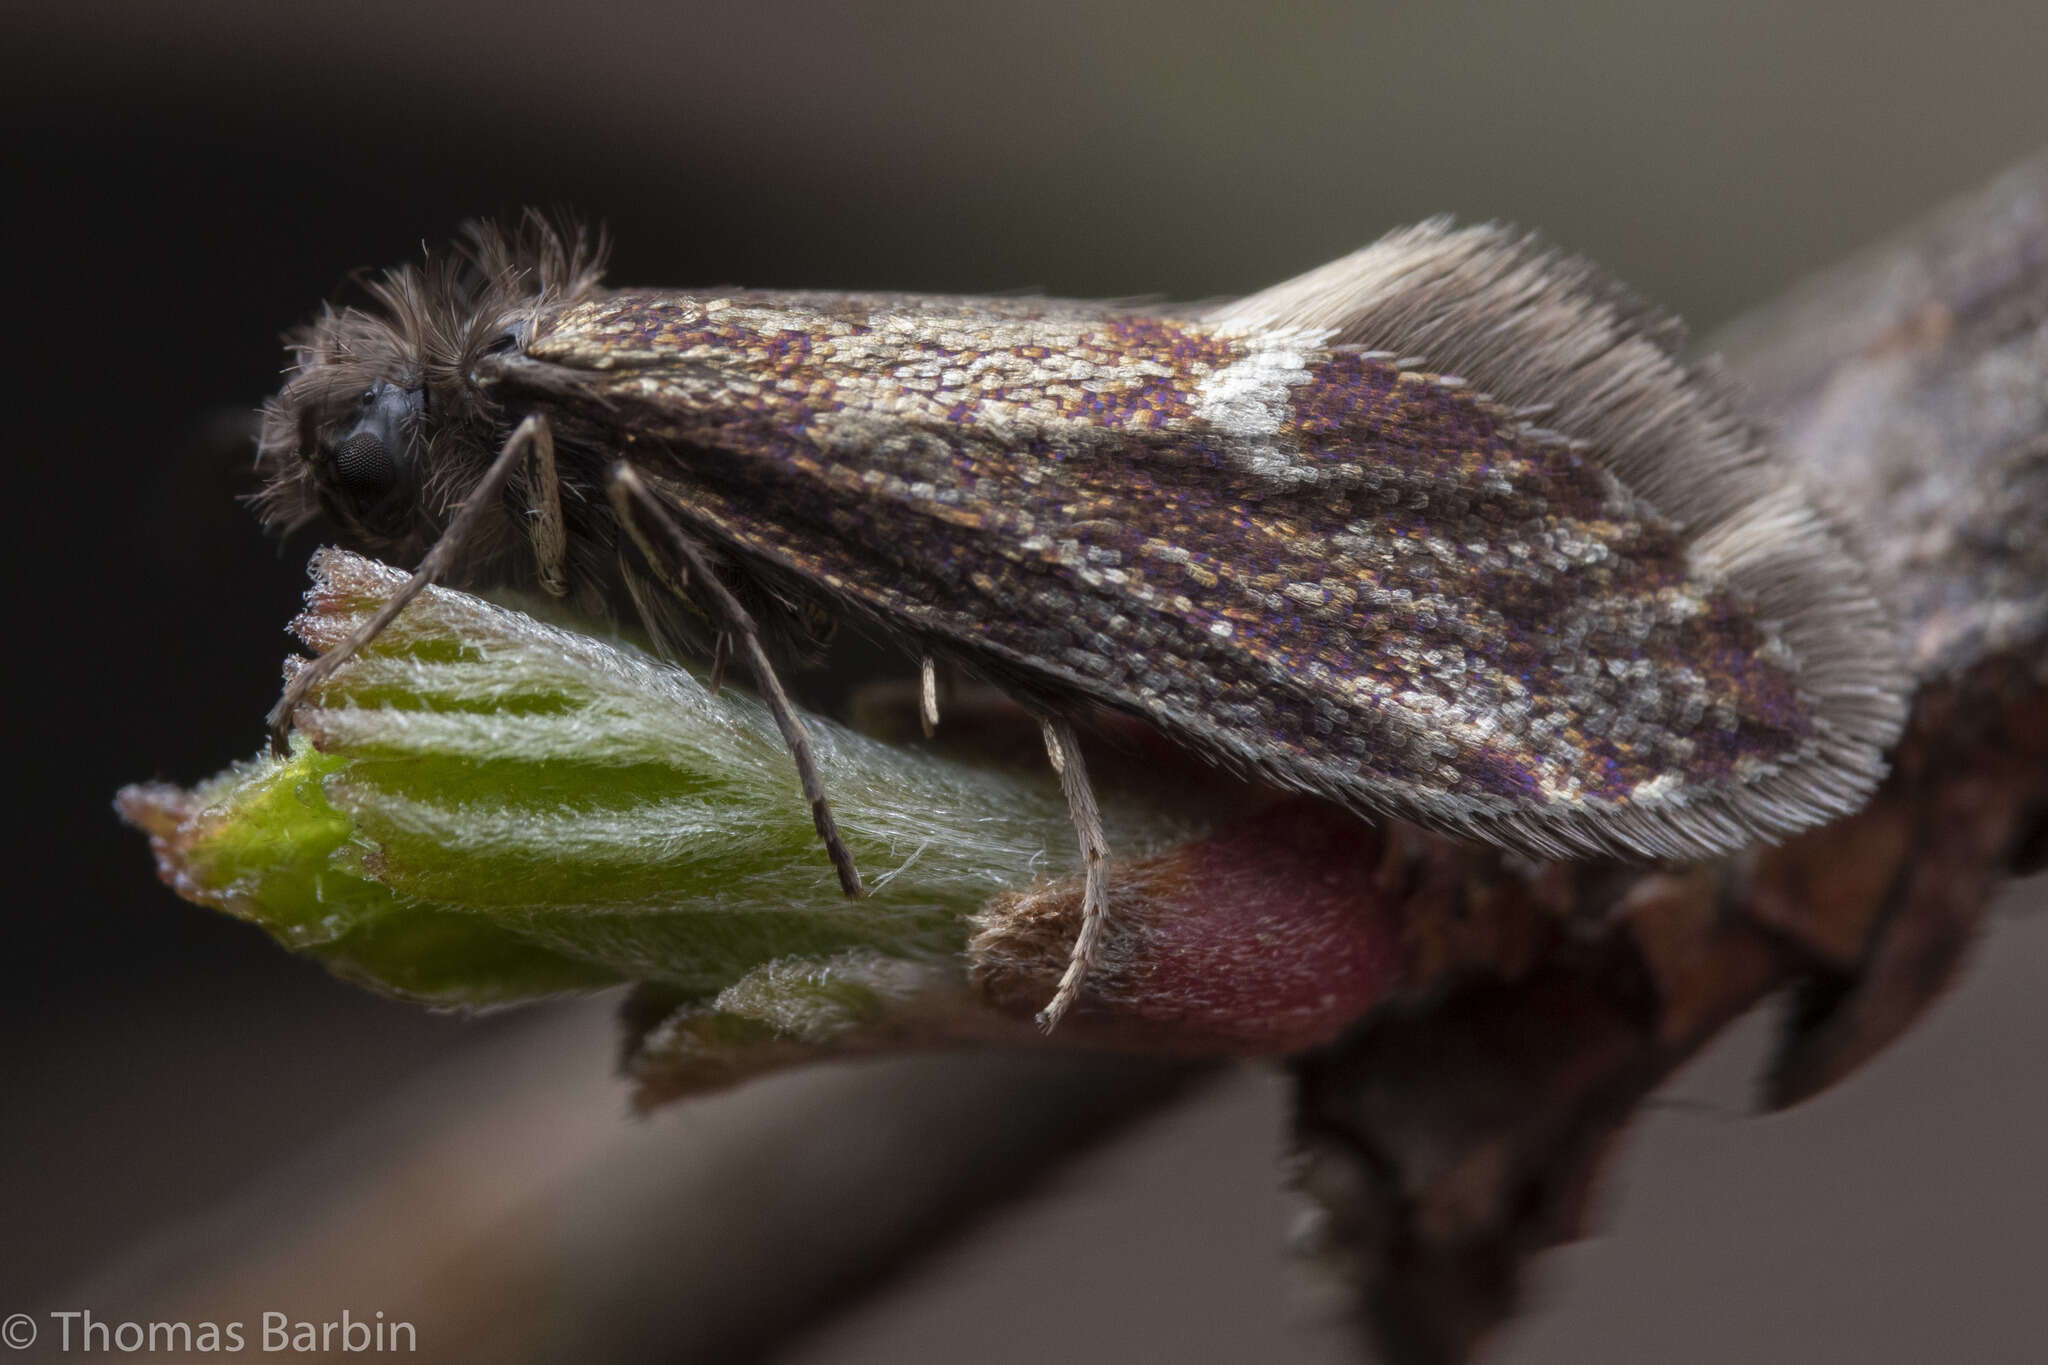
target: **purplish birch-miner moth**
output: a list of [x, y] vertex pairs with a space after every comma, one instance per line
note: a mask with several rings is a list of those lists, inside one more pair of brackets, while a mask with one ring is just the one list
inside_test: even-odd
[[1426, 222], [1252, 297], [1192, 310], [1038, 299], [605, 288], [590, 238], [531, 216], [516, 229], [477, 228], [456, 250], [374, 281], [363, 304], [331, 308], [294, 338], [295, 372], [264, 414], [260, 510], [274, 528], [325, 513], [365, 551], [421, 564], [411, 584], [350, 639], [298, 671], [270, 720], [279, 743], [299, 702], [428, 582], [537, 587], [593, 614], [637, 617], [655, 639], [738, 656], [775, 710], [823, 841], [849, 895], [862, 887], [770, 658], [829, 618], [861, 616], [924, 660], [943, 659], [996, 683], [1039, 715], [1076, 819], [1088, 875], [1083, 926], [1045, 1022], [1066, 1010], [1085, 978], [1107, 908], [1107, 853], [1070, 717], [1089, 703], [1125, 711], [1226, 767], [1351, 808], [1547, 856], [1705, 857], [1852, 811], [1874, 787], [1904, 708], [1893, 639], [1863, 567], [1711, 376], [1675, 355], [1677, 329], [1594, 268], [1499, 227]]

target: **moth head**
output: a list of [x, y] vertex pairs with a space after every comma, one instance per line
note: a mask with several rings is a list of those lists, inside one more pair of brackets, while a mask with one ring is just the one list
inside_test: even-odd
[[453, 248], [362, 282], [361, 299], [325, 308], [316, 320], [287, 338], [292, 360], [285, 387], [265, 405], [257, 462], [264, 485], [252, 500], [269, 530], [289, 532], [324, 516], [356, 549], [409, 564], [424, 554], [488, 466], [512, 425], [477, 377], [486, 358], [524, 345], [541, 310], [577, 300], [597, 287], [601, 249], [585, 232], [530, 213], [515, 230], [475, 224]]
[[406, 532], [421, 512], [421, 482], [427, 461], [426, 388], [404, 386], [403, 380], [378, 378], [338, 414], [326, 417], [309, 406], [302, 414], [298, 458], [305, 465], [321, 509], [356, 540], [374, 550], [388, 550], [406, 538]]

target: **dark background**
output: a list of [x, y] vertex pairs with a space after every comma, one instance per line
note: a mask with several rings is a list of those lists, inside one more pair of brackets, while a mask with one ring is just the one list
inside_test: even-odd
[[[366, 3], [0, 7], [0, 116], [6, 126], [9, 565], [10, 893], [0, 940], [0, 1312], [41, 1308], [155, 1228], [188, 1218], [409, 1075], [507, 1026], [436, 1017], [337, 985], [240, 925], [174, 901], [108, 803], [124, 781], [199, 778], [256, 749], [311, 543], [267, 544], [241, 507], [248, 450], [224, 434], [276, 384], [280, 334], [357, 268], [408, 259], [473, 215], [572, 205], [612, 226], [619, 282], [1200, 297], [1256, 289], [1434, 211], [1535, 225], [1708, 328], [2048, 142], [2048, 37], [2036, 4], [1497, 5], [625, 4], [592, 18], [561, 7]], [[2031, 1183], [1963, 1225], [1925, 1228], [1956, 1272], [2044, 1255]], [[2000, 1292], [1929, 1300], [1845, 1289], [1843, 1317], [1955, 1315], [1980, 1331], [2039, 1329], [2040, 1306]], [[1713, 1325], [1632, 1302], [1638, 1351], [1716, 1360]], [[2043, 1086], [2031, 1075], [2033, 1131], [1962, 1130], [1940, 1139], [1967, 1170], [2039, 1138]], [[1617, 1305], [1563, 1285], [1558, 1335], [1581, 1359]], [[1900, 1167], [1843, 1196], [1880, 1227], [1889, 1190], [1923, 1190], [1937, 1170]], [[1814, 1247], [1843, 1285], [1858, 1286], [1859, 1221]], [[1788, 1143], [1821, 1154], [1856, 1150], [1858, 1132], [1825, 1122]], [[2038, 928], [2013, 921], [1988, 946], [2048, 964]], [[2048, 1042], [2041, 1015], [1999, 996], [1989, 1016]], [[1874, 1359], [1909, 1359], [1913, 1333], [1879, 1318]], [[1690, 1239], [1670, 1224], [1644, 1232], [1642, 1258], [1680, 1255]], [[1874, 1114], [1910, 1112], [1926, 1092], [1879, 1090]], [[1795, 1286], [1756, 1311], [1803, 1321]], [[1685, 1321], [1684, 1351], [1657, 1336], [1659, 1321]], [[2012, 1043], [1962, 1035], [1963, 1058]], [[1693, 1158], [1655, 1178], [1708, 1180]]]

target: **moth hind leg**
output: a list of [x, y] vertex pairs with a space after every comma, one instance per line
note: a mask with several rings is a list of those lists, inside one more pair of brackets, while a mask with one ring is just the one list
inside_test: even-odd
[[843, 892], [851, 899], [865, 895], [861, 879], [831, 811], [805, 729], [770, 662], [753, 619], [733, 593], [717, 578], [699, 546], [678, 525], [663, 503], [629, 463], [622, 461], [613, 464], [608, 481], [608, 494], [623, 525], [657, 575], [678, 588], [683, 581], [696, 585], [722, 620], [722, 631], [733, 639], [735, 650], [743, 654], [792, 756], [817, 831], [838, 876]]
[[408, 581], [392, 594], [369, 620], [331, 648], [299, 668], [266, 718], [273, 755], [286, 755], [293, 714], [307, 697], [386, 629], [416, 596], [446, 573], [480, 523], [501, 498], [522, 457], [535, 450], [545, 450], [548, 468], [552, 469], [552, 434], [544, 419], [531, 415], [522, 420]]
[[1048, 756], [1059, 776], [1082, 851], [1084, 866], [1083, 916], [1065, 970], [1050, 1003], [1036, 1017], [1041, 1028], [1050, 1033], [1073, 1003], [1098, 961], [1108, 914], [1108, 851], [1100, 814], [1074, 729], [1066, 718], [1044, 717], [1041, 721]]

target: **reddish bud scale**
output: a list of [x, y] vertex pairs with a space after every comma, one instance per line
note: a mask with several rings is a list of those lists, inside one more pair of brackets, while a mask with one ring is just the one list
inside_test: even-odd
[[[1157, 856], [1117, 865], [1111, 904], [1143, 905], [1144, 914], [1112, 914], [1110, 938], [1088, 986], [1092, 1007], [1073, 1021], [1083, 1037], [1104, 1029], [1127, 1047], [1141, 1044], [1152, 1028], [1172, 1048], [1281, 1056], [1326, 1042], [1411, 978], [1407, 934], [1408, 897], [1381, 883], [1375, 872], [1382, 836], [1327, 805], [1293, 800]], [[1058, 977], [1081, 917], [1082, 886], [1073, 880], [1039, 890], [997, 897], [976, 917], [979, 931], [971, 950], [977, 984], [990, 1002], [1021, 1013], [1036, 1009]]]

